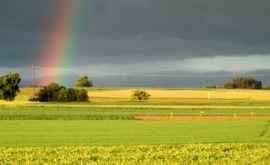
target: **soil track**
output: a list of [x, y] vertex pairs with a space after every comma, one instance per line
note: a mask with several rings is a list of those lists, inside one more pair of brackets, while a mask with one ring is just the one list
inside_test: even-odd
[[270, 120], [270, 116], [253, 116], [249, 115], [243, 116], [244, 115], [238, 116], [216, 116], [218, 115], [212, 116], [176, 116], [163, 116], [159, 115], [161, 116], [135, 116], [136, 121], [137, 120], [141, 120], [158, 121], [165, 121], [169, 120], [176, 121], [180, 121], [197, 120], [210, 120], [208, 121], [215, 120], [233, 120], [231, 121], [236, 120]]

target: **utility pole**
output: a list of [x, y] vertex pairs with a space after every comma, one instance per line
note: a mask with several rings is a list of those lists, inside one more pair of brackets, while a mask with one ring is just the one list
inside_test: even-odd
[[33, 63], [31, 67], [32, 73], [32, 79], [31, 86], [33, 90], [33, 94], [37, 93], [36, 92], [36, 86], [37, 88], [36, 80], [36, 67]]
[[36, 86], [36, 67], [33, 63], [31, 68], [32, 72], [32, 79], [31, 86], [34, 87]]

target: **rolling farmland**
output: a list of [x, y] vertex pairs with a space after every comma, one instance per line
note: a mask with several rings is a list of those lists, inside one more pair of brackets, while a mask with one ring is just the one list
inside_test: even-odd
[[[103, 164], [107, 162], [113, 162], [110, 164], [147, 164], [152, 161], [158, 164], [176, 164], [176, 162], [199, 164], [204, 163], [217, 164], [226, 161], [230, 164], [244, 164], [251, 162], [262, 164], [269, 164], [270, 160], [270, 121], [270, 90], [235, 90], [213, 89], [145, 89], [152, 97], [146, 101], [133, 101], [130, 96], [135, 89], [87, 89], [90, 96], [90, 103], [39, 103], [29, 102], [28, 98], [32, 96], [34, 89], [24, 88], [14, 102], [0, 102], [0, 162], [20, 164], [53, 162], [57, 160], [63, 164], [74, 164], [74, 162], [97, 164]], [[22, 159], [14, 159], [18, 155]]]

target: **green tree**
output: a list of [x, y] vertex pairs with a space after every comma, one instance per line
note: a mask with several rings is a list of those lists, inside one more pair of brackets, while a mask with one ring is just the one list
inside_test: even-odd
[[48, 97], [48, 101], [57, 101], [59, 92], [60, 90], [65, 89], [65, 87], [60, 85], [56, 83], [52, 83], [50, 84], [46, 87], [43, 89], [47, 89], [45, 91], [49, 92], [47, 93]]
[[21, 81], [20, 75], [17, 73], [11, 73], [7, 75], [5, 75], [0, 77], [0, 99], [6, 100], [9, 101], [13, 101], [17, 95], [18, 92], [20, 91], [19, 84]]
[[67, 102], [69, 98], [68, 93], [66, 90], [67, 89], [62, 88], [64, 89], [61, 89], [58, 93], [57, 101], [62, 102]]
[[233, 88], [250, 89], [262, 89], [262, 81], [256, 80], [255, 78], [249, 77], [239, 77], [232, 79], [233, 80], [227, 82], [224, 84], [224, 88], [228, 88], [233, 89]]
[[82, 89], [83, 90], [78, 90], [77, 97], [77, 101], [84, 102], [84, 101], [88, 101], [89, 99], [89, 98], [88, 94], [86, 90]]
[[76, 81], [75, 86], [78, 87], [93, 87], [93, 83], [87, 76], [83, 76], [81, 77]]
[[79, 90], [73, 89], [74, 88], [69, 88], [68, 90], [67, 88], [68, 100], [66, 100], [71, 102], [72, 101], [77, 101], [77, 95]]
[[151, 95], [146, 92], [146, 91], [141, 90], [137, 90], [133, 93], [132, 97], [134, 100], [141, 101], [148, 100], [149, 99]]

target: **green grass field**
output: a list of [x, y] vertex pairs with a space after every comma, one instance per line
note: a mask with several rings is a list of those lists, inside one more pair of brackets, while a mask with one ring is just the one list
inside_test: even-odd
[[80, 145], [114, 145], [149, 144], [176, 144], [199, 143], [270, 143], [270, 123], [267, 121], [215, 121], [134, 121], [133, 120], [127, 121], [123, 120], [117, 121], [113, 120], [89, 121], [82, 121], [78, 120], [74, 121], [57, 121], [21, 120], [3, 121], [0, 121], [0, 146], [17, 146], [21, 147], [26, 146], [45, 146]]

